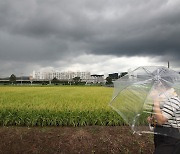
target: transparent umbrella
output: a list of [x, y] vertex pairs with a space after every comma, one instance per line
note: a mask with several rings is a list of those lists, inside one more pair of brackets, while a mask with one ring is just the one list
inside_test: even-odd
[[180, 74], [175, 71], [165, 67], [146, 66], [144, 67], [139, 67], [133, 71], [130, 72], [126, 75], [119, 79], [114, 82], [114, 92], [112, 100], [110, 103], [110, 105], [124, 120], [127, 124], [131, 126], [132, 130], [136, 133], [140, 134], [145, 133], [153, 133], [171, 136], [180, 138], [179, 127], [180, 129], [180, 97], [179, 99], [180, 93]]

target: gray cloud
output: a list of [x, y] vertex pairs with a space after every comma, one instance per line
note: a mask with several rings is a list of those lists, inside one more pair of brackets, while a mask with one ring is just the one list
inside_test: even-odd
[[100, 0], [96, 1], [84, 0], [76, 0], [76, 2], [71, 0], [45, 0], [16, 0], [18, 1], [8, 0], [4, 1], [0, 0], [0, 63], [5, 60], [10, 63], [13, 62], [31, 63], [35, 65], [42, 66], [53, 65], [56, 61], [68, 59], [72, 56], [72, 59], [82, 54], [106, 55], [123, 56], [152, 56], [150, 57], [163, 56], [159, 60], [173, 60], [178, 67], [178, 61], [180, 57], [180, 13], [179, 9], [180, 3], [178, 0], [153, 0], [149, 1], [145, 0], [137, 0], [139, 1], [129, 0], [124, 1], [122, 0]]

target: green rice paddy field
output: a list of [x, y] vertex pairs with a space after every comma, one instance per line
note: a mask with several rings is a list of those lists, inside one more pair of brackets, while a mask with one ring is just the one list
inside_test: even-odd
[[23, 86], [0, 86], [0, 126], [13, 126], [11, 125], [19, 126], [76, 126], [97, 125], [110, 126], [114, 125], [116, 126], [125, 124], [120, 116], [108, 105], [112, 97], [113, 88], [104, 87], [78, 86], [31, 86], [27, 87]]

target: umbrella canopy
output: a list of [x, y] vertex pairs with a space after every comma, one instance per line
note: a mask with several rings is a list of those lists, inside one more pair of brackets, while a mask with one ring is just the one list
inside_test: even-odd
[[[128, 124], [132, 127], [133, 131], [139, 134], [144, 133], [157, 133], [165, 135], [176, 136], [174, 137], [180, 136], [179, 130], [180, 126], [180, 98], [179, 100], [180, 92], [180, 74], [175, 71], [165, 67], [154, 67], [150, 66], [150, 67], [144, 66], [146, 67], [139, 67], [133, 71], [130, 72], [126, 75], [119, 79], [114, 82], [114, 92], [112, 100], [109, 105], [116, 111], [117, 111], [127, 124]], [[169, 131], [172, 132], [171, 127], [176, 133], [169, 133]], [[166, 132], [164, 130], [167, 128]]]

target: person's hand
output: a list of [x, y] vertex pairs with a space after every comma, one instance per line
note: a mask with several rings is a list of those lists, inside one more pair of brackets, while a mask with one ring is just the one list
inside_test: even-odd
[[153, 117], [152, 116], [148, 116], [147, 120], [150, 125], [153, 121]]
[[153, 116], [148, 116], [147, 120], [149, 124], [153, 127], [157, 124], [157, 121], [155, 117]]

